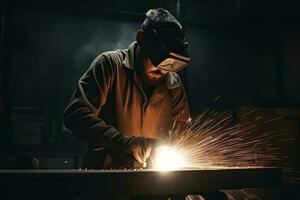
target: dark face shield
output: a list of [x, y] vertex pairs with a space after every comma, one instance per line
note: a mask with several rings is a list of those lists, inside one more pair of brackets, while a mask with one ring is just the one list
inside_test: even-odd
[[[150, 51], [148, 55], [153, 65], [162, 70], [168, 71], [171, 72], [176, 72], [184, 68], [188, 65], [190, 58], [173, 52], [168, 50], [164, 44], [158, 39], [157, 38], [156, 43], [157, 45]], [[188, 44], [183, 44], [186, 45]]]
[[177, 53], [170, 52], [169, 55], [169, 57], [165, 59], [159, 64], [156, 67], [162, 70], [168, 71], [171, 72], [176, 72], [184, 68], [188, 65], [188, 60], [189, 62], [190, 58], [176, 54]]
[[156, 28], [150, 20], [146, 19], [144, 23], [144, 31], [147, 39], [146, 40], [147, 47], [146, 50], [147, 54], [151, 61], [153, 65], [162, 70], [172, 72], [176, 72], [186, 67], [190, 59], [187, 55], [187, 50], [188, 44], [185, 40], [183, 32], [179, 31], [175, 29], [169, 28], [160, 29]]

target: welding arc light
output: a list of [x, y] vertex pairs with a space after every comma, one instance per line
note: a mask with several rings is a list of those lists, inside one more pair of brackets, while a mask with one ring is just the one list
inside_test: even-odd
[[173, 148], [166, 146], [160, 146], [155, 149], [155, 153], [154, 162], [155, 169], [157, 169], [161, 171], [166, 171], [175, 170], [184, 167], [185, 163], [183, 156], [181, 153]]

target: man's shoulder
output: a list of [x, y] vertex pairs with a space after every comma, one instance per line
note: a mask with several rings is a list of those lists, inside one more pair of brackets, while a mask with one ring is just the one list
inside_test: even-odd
[[125, 57], [125, 50], [123, 50], [117, 49], [119, 50], [109, 51], [103, 52], [100, 54], [94, 59], [93, 64], [109, 64], [113, 66], [121, 66]]

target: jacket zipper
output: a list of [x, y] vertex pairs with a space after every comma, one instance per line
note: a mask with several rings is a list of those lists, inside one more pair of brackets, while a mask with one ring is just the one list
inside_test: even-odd
[[145, 113], [148, 103], [148, 99], [141, 86], [141, 84], [139, 80], [137, 80], [136, 73], [134, 70], [134, 78], [135, 82], [140, 90], [144, 98], [144, 101], [142, 106], [141, 115], [141, 122], [140, 124], [141, 136], [145, 135], [143, 133], [143, 127], [144, 119], [143, 121]]

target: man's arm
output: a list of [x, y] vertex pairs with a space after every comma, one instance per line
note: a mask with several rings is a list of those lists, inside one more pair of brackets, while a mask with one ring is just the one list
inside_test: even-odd
[[114, 78], [116, 75], [116, 66], [109, 57], [109, 55], [102, 54], [94, 60], [87, 72], [79, 79], [77, 88], [73, 96], [72, 96], [64, 114], [64, 120], [65, 126], [73, 132], [76, 136], [94, 147], [103, 147], [118, 152], [118, 154], [126, 154], [132, 157], [142, 165], [149, 156], [149, 149], [151, 152], [151, 140], [141, 137], [127, 137], [110, 125], [106, 124], [104, 120], [99, 117], [99, 115], [101, 108], [106, 102], [109, 92], [113, 86]]
[[109, 59], [108, 55], [102, 54], [95, 59], [89, 68], [79, 80], [76, 90], [69, 102], [64, 114], [64, 120], [65, 126], [69, 129], [78, 137], [84, 141], [94, 146], [100, 146], [109, 148], [113, 148], [114, 144], [117, 144], [122, 141], [124, 136], [113, 127], [107, 124], [98, 116], [102, 106], [105, 104], [108, 93], [112, 86], [116, 70]]
[[177, 88], [176, 89], [174, 97], [173, 95], [172, 106], [172, 114], [173, 122], [183, 124], [189, 123], [190, 119], [190, 112], [189, 108], [188, 101], [185, 90], [181, 82], [181, 85]]

